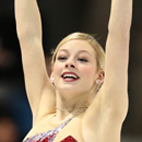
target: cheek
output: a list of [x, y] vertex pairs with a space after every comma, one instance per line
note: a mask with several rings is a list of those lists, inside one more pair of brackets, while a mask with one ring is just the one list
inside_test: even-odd
[[60, 65], [56, 63], [55, 62], [53, 69], [54, 74], [56, 74], [60, 72], [61, 70], [61, 65]]
[[88, 75], [89, 75], [91, 70], [88, 68], [82, 68], [82, 73]]
[[87, 67], [82, 67], [81, 70], [83, 71], [81, 71], [85, 78], [87, 78], [89, 80], [94, 78], [95, 79], [96, 72], [96, 68], [93, 66], [89, 66]]
[[81, 72], [88, 74], [88, 75], [91, 74], [95, 74], [96, 70], [96, 69], [95, 65], [90, 65], [86, 66], [82, 66], [81, 70], [83, 71]]

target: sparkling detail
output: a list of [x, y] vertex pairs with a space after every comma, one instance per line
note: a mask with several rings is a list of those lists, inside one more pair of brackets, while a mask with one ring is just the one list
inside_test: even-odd
[[61, 141], [59, 142], [79, 142], [71, 136], [68, 136], [68, 137]]
[[[59, 126], [52, 130], [50, 130], [44, 133], [37, 134], [34, 136], [30, 138], [28, 138], [24, 141], [22, 142], [53, 142], [53, 141], [58, 133], [59, 133], [59, 131], [63, 129], [75, 116], [72, 117], [66, 121], [64, 121], [66, 122], [59, 125]], [[73, 142], [71, 141], [65, 141], [68, 142]], [[75, 142], [77, 141], [72, 141]]]

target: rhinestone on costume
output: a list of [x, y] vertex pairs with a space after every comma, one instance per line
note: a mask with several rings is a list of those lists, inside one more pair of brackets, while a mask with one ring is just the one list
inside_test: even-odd
[[[60, 131], [61, 130], [76, 116], [72, 116], [71, 118], [67, 120], [63, 123], [61, 124], [57, 127], [52, 130], [46, 131], [48, 132], [38, 134], [30, 138], [28, 138], [24, 141], [22, 142], [53, 142], [53, 141], [56, 136]], [[76, 141], [65, 141], [68, 142], [78, 142]]]
[[69, 136], [64, 139], [65, 140], [59, 141], [62, 142], [79, 142], [71, 136]]
[[48, 142], [49, 139], [48, 138], [44, 138], [46, 139], [42, 140], [42, 142]]

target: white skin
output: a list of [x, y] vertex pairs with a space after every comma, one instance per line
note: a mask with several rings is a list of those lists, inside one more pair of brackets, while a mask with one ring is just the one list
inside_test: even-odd
[[[57, 96], [57, 107], [60, 108], [78, 108], [87, 106], [91, 103], [94, 98], [96, 94], [96, 87], [99, 85], [95, 83], [98, 78], [100, 85], [103, 81], [104, 77], [104, 71], [97, 71], [97, 65], [96, 61], [95, 52], [94, 50], [88, 42], [84, 40], [80, 40], [78, 39], [76, 40], [71, 40], [61, 46], [57, 54], [55, 63], [53, 69], [52, 76], [54, 79], [54, 83], [56, 87]], [[78, 76], [78, 80], [70, 79], [63, 79], [62, 74], [68, 72], [66, 73], [70, 72], [70, 74], [74, 73]], [[63, 114], [67, 114], [68, 111], [65, 110], [65, 112], [61, 112]], [[61, 116], [60, 112], [59, 110], [59, 116]], [[63, 119], [63, 115], [61, 118]]]
[[[85, 102], [89, 103], [89, 108], [84, 112], [83, 116], [78, 123], [76, 116], [58, 135], [54, 142], [58, 142], [64, 139], [69, 133], [73, 136], [76, 136], [78, 141], [83, 141], [81, 137], [82, 136], [85, 142], [120, 142], [121, 131], [122, 125], [126, 117], [128, 109], [128, 95], [127, 91], [128, 79], [127, 75], [128, 69], [129, 43], [132, 12], [132, 0], [112, 0], [110, 18], [108, 28], [108, 34], [106, 46], [105, 75], [104, 83], [101, 89], [94, 98], [94, 96], [96, 85], [95, 81], [98, 77], [103, 80], [103, 76], [96, 72], [96, 61], [91, 48], [87, 42], [78, 40], [68, 42], [62, 46], [60, 50], [64, 49], [68, 50], [68, 58], [64, 61], [56, 60], [52, 74], [55, 79], [56, 91], [47, 74], [45, 62], [42, 45], [42, 35], [41, 20], [36, 0], [15, 0], [15, 11], [17, 28], [17, 32], [21, 47], [22, 57], [24, 72], [26, 89], [33, 116], [33, 128], [27, 136], [28, 137], [32, 136], [38, 133], [47, 131], [48, 129], [52, 129], [49, 125], [49, 116], [51, 115], [53, 108], [58, 107], [65, 108], [64, 112], [57, 109], [55, 119], [59, 124], [67, 119], [69, 115], [68, 107], [74, 107], [73, 112], [79, 113], [78, 108], [82, 106]], [[73, 70], [79, 75], [80, 79], [72, 82], [64, 82], [60, 76], [64, 70]], [[91, 58], [90, 62], [83, 64], [78, 60], [78, 50], [83, 50], [85, 45], [87, 46], [86, 50], [93, 55], [88, 57]], [[75, 68], [65, 68], [65, 62], [70, 65], [73, 64]], [[70, 50], [72, 44], [75, 44], [74, 49]], [[83, 47], [79, 48], [80, 44]], [[76, 126], [81, 125], [79, 128]], [[62, 52], [58, 52], [59, 55]], [[88, 55], [85, 53], [80, 53], [83, 54]]]

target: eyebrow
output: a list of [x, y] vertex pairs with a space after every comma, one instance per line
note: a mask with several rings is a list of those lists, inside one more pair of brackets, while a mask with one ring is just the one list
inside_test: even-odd
[[[78, 53], [80, 53], [84, 52], [90, 55], [91, 55], [88, 51], [84, 50], [79, 50]], [[66, 52], [68, 53], [69, 51], [66, 49], [61, 49], [57, 52], [63, 52], [61, 51]]]

